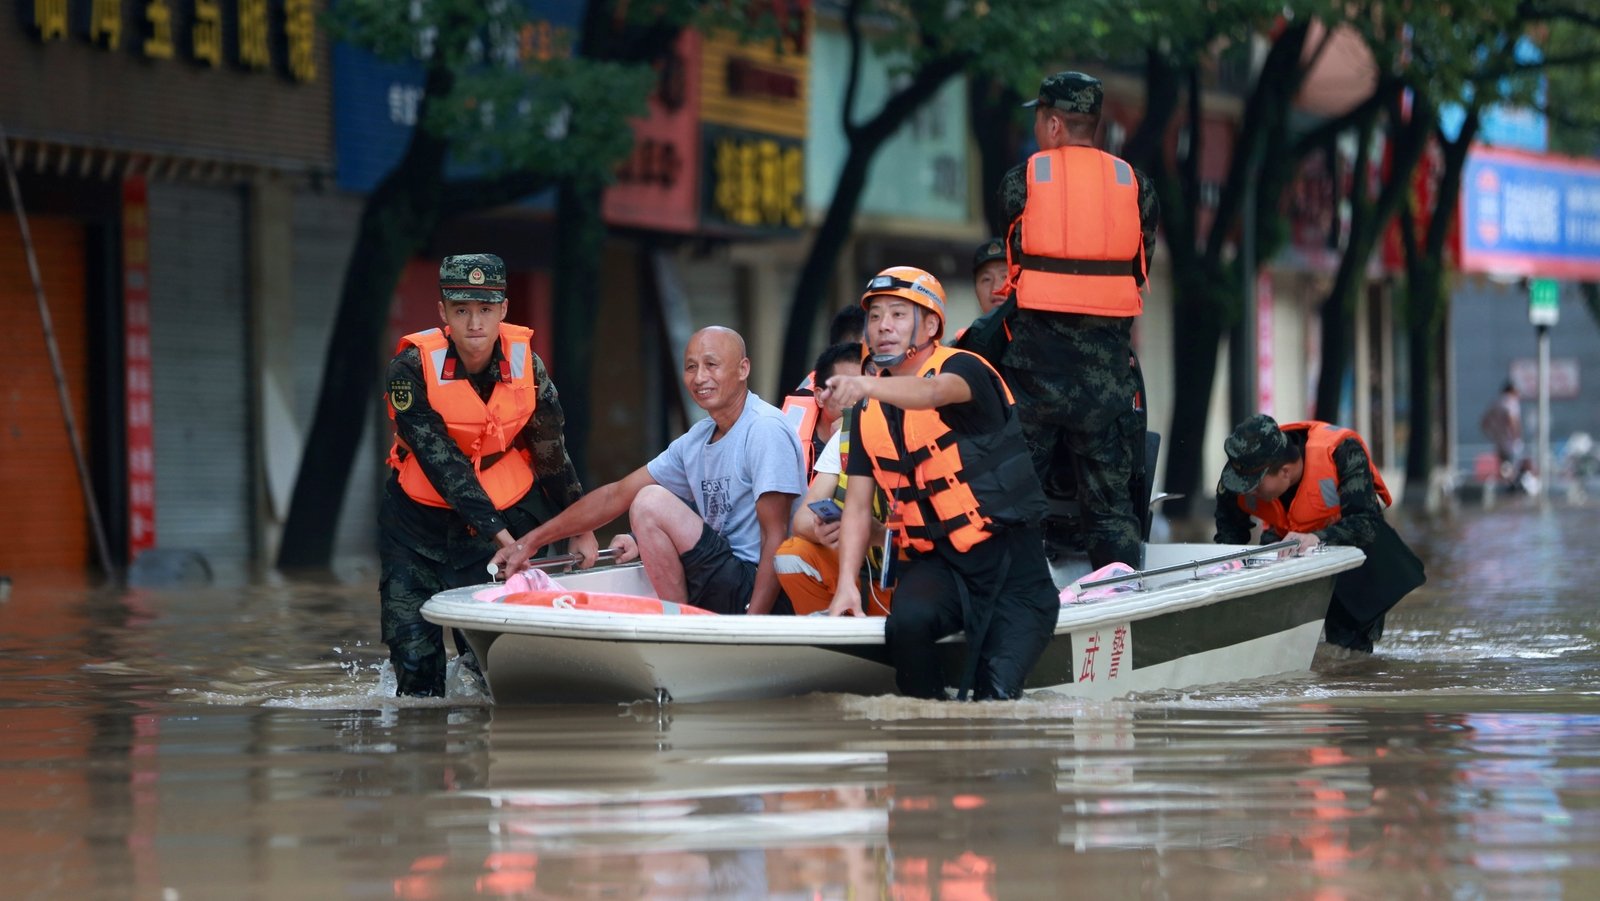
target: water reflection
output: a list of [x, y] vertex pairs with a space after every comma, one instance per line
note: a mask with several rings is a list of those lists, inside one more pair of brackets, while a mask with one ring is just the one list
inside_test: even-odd
[[[1600, 583], [1600, 543], [1583, 514], [1509, 510], [1441, 525], [1419, 539], [1434, 581], [1396, 611], [1379, 655], [1331, 660], [1296, 678], [1092, 704], [1055, 696], [980, 706], [835, 696], [741, 705], [497, 708], [472, 695], [420, 702], [389, 698], [371, 586], [281, 586], [229, 591], [128, 593], [19, 583], [0, 618], [0, 856], [11, 897], [1021, 898], [1101, 895], [1186, 898], [1595, 897], [1600, 887], [1600, 705], [1592, 677], [1600, 656], [1591, 585]], [[1546, 552], [1551, 536], [1565, 536], [1565, 552]]]

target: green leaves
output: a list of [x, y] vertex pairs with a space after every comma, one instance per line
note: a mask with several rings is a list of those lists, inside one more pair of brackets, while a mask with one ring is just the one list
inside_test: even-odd
[[655, 75], [646, 64], [616, 62], [574, 55], [581, 35], [533, 18], [520, 0], [340, 0], [328, 14], [331, 33], [390, 62], [412, 62], [424, 69], [426, 86], [418, 126], [448, 141], [452, 159], [487, 177], [531, 173], [589, 183], [604, 183], [632, 145], [628, 118], [641, 115]]

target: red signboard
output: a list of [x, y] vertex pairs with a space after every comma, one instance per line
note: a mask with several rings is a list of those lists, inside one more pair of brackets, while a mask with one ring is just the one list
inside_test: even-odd
[[141, 552], [156, 546], [152, 373], [150, 343], [150, 312], [147, 185], [142, 175], [124, 179], [122, 187], [122, 226], [125, 363], [125, 385], [128, 521], [128, 557], [131, 561]]
[[617, 170], [617, 181], [603, 195], [603, 216], [609, 225], [688, 233], [696, 230], [700, 221], [698, 207], [700, 162], [699, 131], [701, 71], [700, 52], [701, 38], [694, 30], [683, 30], [672, 53], [658, 65], [657, 87], [649, 99], [649, 115], [633, 121], [634, 151]]

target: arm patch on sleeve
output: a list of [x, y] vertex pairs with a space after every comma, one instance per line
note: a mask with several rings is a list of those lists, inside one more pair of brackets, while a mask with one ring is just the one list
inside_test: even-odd
[[392, 379], [388, 385], [388, 399], [394, 410], [398, 412], [407, 412], [413, 404], [415, 397], [414, 393], [415, 387], [414, 383], [406, 379]]

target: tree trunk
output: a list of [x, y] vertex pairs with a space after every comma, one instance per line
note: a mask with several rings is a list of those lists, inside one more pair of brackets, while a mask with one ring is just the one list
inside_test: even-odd
[[408, 260], [424, 247], [437, 224], [444, 155], [443, 144], [418, 130], [406, 157], [367, 200], [341, 289], [340, 304], [329, 342], [317, 405], [306, 441], [284, 528], [277, 564], [279, 569], [321, 571], [328, 567], [355, 453], [364, 429], [372, 416], [372, 387], [385, 357], [383, 344], [398, 280]]
[[969, 124], [979, 155], [979, 182], [984, 215], [991, 236], [1004, 237], [1009, 226], [1000, 203], [998, 188], [1006, 172], [1019, 161], [1020, 150], [1017, 130], [1014, 124], [1021, 97], [1000, 78], [974, 78], [969, 82], [968, 93]]
[[962, 70], [969, 60], [964, 55], [931, 59], [915, 71], [909, 83], [886, 100], [878, 113], [867, 124], [846, 128], [849, 146], [827, 213], [815, 236], [797, 281], [788, 316], [777, 385], [773, 386], [774, 395], [780, 397], [806, 374], [813, 359], [812, 340], [813, 327], [824, 300], [831, 296], [830, 288], [840, 256], [853, 231], [854, 220], [865, 185], [866, 175], [878, 151], [910, 117], [926, 104], [947, 80]]
[[565, 179], [558, 189], [557, 237], [553, 279], [553, 325], [560, 340], [553, 343], [552, 376], [558, 387], [565, 416], [564, 436], [567, 450], [584, 485], [589, 486], [587, 447], [592, 420], [593, 405], [591, 380], [597, 319], [595, 294], [601, 278], [600, 269], [607, 230], [601, 215], [601, 188], [597, 185], [577, 184]]
[[1436, 421], [1436, 402], [1442, 388], [1437, 377], [1438, 353], [1446, 304], [1444, 267], [1437, 258], [1419, 259], [1407, 266], [1407, 315], [1410, 383], [1408, 392], [1410, 429], [1407, 445], [1405, 492], [1401, 503], [1409, 509], [1423, 509], [1427, 503], [1433, 466], [1440, 452], [1436, 436], [1442, 436], [1443, 430]]
[[1173, 370], [1180, 375], [1174, 380], [1172, 422], [1167, 440], [1168, 454], [1165, 491], [1180, 496], [1168, 502], [1163, 509], [1172, 518], [1181, 519], [1195, 514], [1202, 494], [1210, 491], [1211, 484], [1202, 469], [1206, 428], [1221, 339], [1230, 325], [1222, 312], [1232, 301], [1236, 288], [1228, 281], [1208, 279], [1199, 270], [1180, 275], [1175, 273], [1174, 291], [1185, 300], [1173, 305], [1173, 326], [1176, 337], [1173, 343]]
[[[1351, 350], [1351, 331], [1358, 292], [1365, 287], [1367, 265], [1411, 188], [1415, 172], [1428, 143], [1435, 119], [1431, 105], [1417, 102], [1406, 121], [1400, 122], [1399, 95], [1395, 94], [1390, 105], [1389, 145], [1391, 149], [1388, 172], [1375, 200], [1368, 201], [1367, 152], [1358, 153], [1350, 202], [1352, 210], [1350, 233], [1333, 286], [1322, 307], [1322, 371], [1319, 377], [1314, 418], [1330, 422], [1338, 420], [1344, 377]], [[1360, 129], [1363, 146], [1370, 145], [1370, 128], [1365, 121]]]
[[[1211, 491], [1210, 475], [1202, 472], [1205, 437], [1221, 339], [1239, 318], [1241, 277], [1237, 262], [1225, 258], [1224, 247], [1238, 237], [1248, 179], [1257, 181], [1257, 259], [1269, 260], [1280, 242], [1273, 230], [1277, 218], [1276, 203], [1297, 161], [1284, 149], [1287, 111], [1303, 75], [1300, 63], [1309, 25], [1298, 21], [1287, 26], [1274, 41], [1247, 102], [1240, 133], [1209, 232], [1202, 239], [1186, 198], [1198, 196], [1198, 185], [1184, 185], [1183, 177], [1197, 178], [1196, 166], [1172, 166], [1158, 142], [1139, 155], [1160, 161], [1154, 176], [1164, 209], [1187, 210], [1190, 220], [1166, 225], [1168, 249], [1172, 252], [1174, 389], [1172, 425], [1165, 440], [1168, 448], [1165, 491], [1184, 496], [1167, 503], [1164, 509], [1174, 519], [1198, 513], [1196, 505]], [[1171, 66], [1151, 65], [1146, 71], [1147, 97], [1162, 98], [1160, 107], [1175, 105], [1172, 83], [1181, 73]], [[1190, 103], [1190, 116], [1195, 115], [1196, 104]]]
[[[1433, 467], [1442, 454], [1438, 444], [1452, 440], [1435, 420], [1444, 385], [1437, 374], [1437, 356], [1449, 310], [1445, 249], [1457, 212], [1457, 204], [1468, 151], [1479, 127], [1481, 110], [1479, 103], [1471, 103], [1455, 140], [1443, 144], [1441, 173], [1435, 195], [1435, 205], [1424, 236], [1419, 239], [1410, 226], [1403, 229], [1407, 263], [1407, 314], [1412, 378], [1409, 392], [1411, 428], [1407, 447], [1405, 505], [1416, 509], [1426, 506]], [[1419, 92], [1414, 107], [1436, 117], [1437, 108]]]

